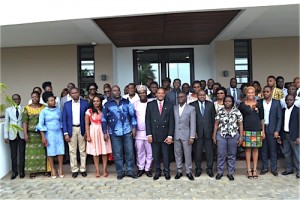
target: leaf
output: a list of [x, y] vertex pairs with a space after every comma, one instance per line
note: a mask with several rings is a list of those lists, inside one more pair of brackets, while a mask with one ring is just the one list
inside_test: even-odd
[[13, 130], [14, 134], [17, 134], [17, 132], [23, 131], [23, 128], [15, 124], [10, 124], [9, 127], [9, 129]]

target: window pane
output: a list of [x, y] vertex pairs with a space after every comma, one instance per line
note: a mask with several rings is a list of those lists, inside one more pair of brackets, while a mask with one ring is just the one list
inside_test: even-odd
[[235, 65], [235, 70], [248, 70], [248, 65]]
[[235, 60], [235, 64], [248, 64], [248, 59], [246, 58], [236, 58]]
[[168, 68], [169, 73], [169, 77], [172, 81], [173, 80], [177, 78], [181, 79], [181, 82], [184, 83], [189, 83], [190, 81], [190, 63], [169, 63], [169, 70]]

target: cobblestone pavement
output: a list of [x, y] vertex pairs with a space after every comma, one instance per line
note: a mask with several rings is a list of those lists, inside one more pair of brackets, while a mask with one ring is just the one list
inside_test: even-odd
[[[237, 169], [235, 175], [235, 181], [229, 181], [225, 173], [221, 180], [217, 180], [209, 177], [204, 173], [193, 181], [190, 181], [185, 175], [176, 181], [174, 178], [176, 172], [173, 167], [171, 174], [172, 178], [168, 181], [163, 177], [156, 181], [144, 175], [138, 179], [133, 179], [127, 176], [121, 180], [116, 180], [116, 174], [112, 165], [109, 170], [109, 177], [105, 178], [102, 175], [99, 179], [94, 177], [94, 172], [89, 172], [87, 177], [85, 178], [80, 175], [75, 179], [71, 177], [71, 173], [66, 173], [64, 178], [59, 178], [55, 179], [49, 178], [39, 175], [33, 180], [27, 176], [23, 179], [16, 178], [15, 180], [10, 180], [10, 174], [0, 180], [0, 199], [262, 199], [300, 199], [300, 193], [299, 179], [296, 179], [295, 174], [283, 176], [279, 173], [279, 177], [275, 177], [270, 173], [260, 175], [258, 179], [247, 179], [245, 169]], [[284, 171], [281, 168], [279, 172]]]

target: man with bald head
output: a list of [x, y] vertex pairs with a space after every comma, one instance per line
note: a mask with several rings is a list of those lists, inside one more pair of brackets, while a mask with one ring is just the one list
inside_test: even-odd
[[[111, 89], [112, 93], [112, 97], [104, 104], [102, 112], [102, 128], [105, 139], [107, 140], [108, 136], [106, 135], [109, 134], [111, 139], [113, 153], [117, 175], [117, 179], [120, 180], [126, 175], [135, 179], [138, 177], [134, 172], [134, 159], [133, 138], [136, 134], [136, 129], [137, 123], [135, 114], [133, 106], [128, 99], [122, 98], [119, 86], [115, 85]], [[125, 174], [124, 160], [125, 158], [126, 170]], [[125, 152], [125, 157], [123, 156]]]

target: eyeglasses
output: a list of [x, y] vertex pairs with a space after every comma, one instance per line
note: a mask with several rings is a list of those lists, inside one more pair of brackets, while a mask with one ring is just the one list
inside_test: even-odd
[[96, 88], [91, 88], [88, 90], [96, 90]]

